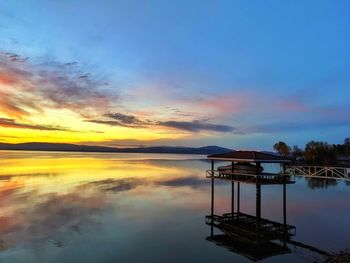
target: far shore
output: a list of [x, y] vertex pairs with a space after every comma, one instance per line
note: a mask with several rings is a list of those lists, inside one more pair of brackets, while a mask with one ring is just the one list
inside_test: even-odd
[[19, 151], [61, 152], [75, 152], [110, 153], [143, 153], [166, 154], [178, 154], [207, 155], [228, 152], [233, 150], [217, 146], [193, 147], [183, 147], [161, 146], [149, 147], [127, 148], [119, 148], [100, 146], [79, 145], [73, 144], [47, 143], [38, 143], [22, 143], [16, 144], [0, 143], [0, 150]]

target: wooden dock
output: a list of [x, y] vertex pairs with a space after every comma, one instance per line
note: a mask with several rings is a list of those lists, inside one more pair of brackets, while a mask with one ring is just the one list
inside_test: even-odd
[[350, 168], [344, 167], [317, 166], [297, 165], [286, 166], [286, 171], [291, 175], [296, 176], [300, 176], [309, 178], [330, 179], [335, 179], [347, 181], [350, 181]]
[[[208, 156], [211, 161], [211, 169], [206, 171], [206, 178], [211, 179], [211, 214], [205, 219], [210, 222], [212, 236], [213, 234], [213, 227], [225, 227], [232, 230], [238, 224], [241, 226], [235, 228], [247, 232], [249, 237], [249, 229], [255, 225], [254, 229], [262, 229], [274, 227], [275, 231], [270, 232], [271, 236], [276, 236], [277, 230], [277, 223], [272, 225], [271, 221], [261, 218], [261, 189], [263, 185], [279, 185], [283, 186], [283, 193], [282, 197], [283, 205], [283, 220], [284, 230], [288, 228], [286, 222], [286, 185], [295, 183], [294, 178], [285, 172], [285, 165], [291, 161], [283, 157], [261, 152], [251, 151], [237, 151], [233, 152]], [[225, 180], [231, 182], [231, 213], [227, 213], [221, 216], [215, 215], [214, 210], [214, 197], [215, 179]], [[240, 212], [240, 201], [241, 183], [252, 184], [256, 185], [256, 212], [254, 217]], [[273, 163], [280, 164], [281, 170], [277, 173], [263, 173], [262, 163]], [[228, 169], [215, 169], [215, 161], [228, 161], [231, 163]], [[254, 232], [257, 239], [268, 237], [267, 232], [258, 235]], [[248, 163], [247, 165], [242, 165], [242, 163]], [[249, 165], [250, 162], [256, 165]], [[235, 188], [237, 192], [235, 195]], [[243, 171], [249, 171], [246, 173]]]
[[237, 213], [226, 213], [222, 215], [210, 215], [206, 216], [206, 224], [215, 227], [219, 229], [228, 235], [234, 237], [238, 237], [243, 238], [243, 237], [251, 242], [255, 242], [257, 243], [280, 239], [287, 239], [295, 235], [296, 228], [291, 225], [280, 223], [266, 219], [257, 217], [255, 216], [239, 212]]
[[206, 178], [211, 179], [218, 179], [231, 181], [245, 183], [254, 184], [258, 183], [262, 185], [284, 184], [294, 184], [295, 182], [294, 176], [289, 173], [259, 173], [258, 175], [254, 174], [245, 174], [234, 172], [226, 172], [215, 170], [206, 170]]
[[[253, 151], [238, 151], [229, 153], [207, 156], [211, 161], [211, 169], [206, 171], [206, 178], [211, 180], [211, 213], [205, 217], [205, 223], [211, 227], [211, 233], [207, 240], [236, 253], [246, 257], [253, 261], [257, 261], [274, 256], [293, 252], [288, 246], [293, 246], [293, 251], [298, 250], [303, 257], [307, 259], [307, 253], [311, 252], [315, 254], [328, 262], [335, 262], [342, 254], [332, 254], [317, 248], [292, 239], [296, 233], [296, 227], [291, 225], [287, 224], [287, 213], [286, 198], [287, 184], [295, 184], [295, 176], [302, 176], [308, 178], [315, 178], [350, 181], [350, 168], [341, 167], [306, 166], [294, 165], [290, 165], [290, 160], [283, 157], [265, 153]], [[263, 185], [281, 185], [283, 190], [282, 199], [283, 222], [281, 223], [266, 219], [261, 217], [261, 189]], [[215, 214], [214, 208], [215, 194], [215, 179], [228, 181], [231, 185], [231, 212], [220, 215]], [[240, 212], [240, 201], [241, 183], [248, 184], [254, 184], [256, 187], [256, 197], [255, 216]], [[265, 163], [275, 163], [280, 165], [280, 171], [276, 173], [264, 173], [260, 166]], [[231, 162], [227, 166], [215, 168], [215, 161], [226, 162]], [[242, 169], [244, 163], [248, 163], [247, 167], [252, 169]], [[219, 230], [221, 234], [214, 234], [214, 228]], [[349, 260], [340, 262], [350, 262]], [[249, 172], [243, 173], [244, 170]]]

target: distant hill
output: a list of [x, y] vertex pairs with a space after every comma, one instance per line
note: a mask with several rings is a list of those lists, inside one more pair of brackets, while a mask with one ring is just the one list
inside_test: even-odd
[[233, 150], [217, 146], [209, 146], [194, 148], [196, 147], [178, 147], [164, 146], [150, 147], [128, 148], [118, 148], [99, 146], [94, 146], [80, 145], [60, 143], [42, 143], [35, 142], [31, 143], [22, 143], [16, 144], [0, 143], [0, 150], [16, 150], [39, 151], [57, 151], [80, 152], [115, 152], [138, 153], [161, 153], [184, 154], [201, 154], [206, 155], [223, 153], [228, 152]]

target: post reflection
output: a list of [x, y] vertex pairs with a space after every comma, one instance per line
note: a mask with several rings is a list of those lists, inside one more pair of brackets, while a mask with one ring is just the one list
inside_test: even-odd
[[[256, 261], [264, 259], [273, 256], [289, 253], [292, 253], [285, 242], [289, 240], [295, 235], [296, 230], [295, 226], [287, 224], [286, 201], [286, 187], [287, 183], [282, 183], [283, 193], [283, 206], [281, 210], [283, 214], [283, 222], [277, 222], [267, 219], [261, 217], [261, 187], [267, 183], [256, 181], [256, 215], [251, 215], [240, 211], [240, 182], [236, 182], [232, 181], [232, 204], [234, 201], [234, 184], [237, 183], [237, 208], [229, 213], [225, 213], [221, 215], [214, 214], [206, 216], [206, 222], [211, 228], [211, 233], [207, 240], [216, 244], [216, 245], [224, 247], [231, 251], [242, 255], [251, 260]], [[220, 234], [214, 234], [214, 229], [220, 230]]]
[[[334, 253], [329, 252], [308, 244], [295, 240], [296, 234], [296, 227], [287, 223], [287, 185], [296, 182], [287, 180], [279, 184], [283, 188], [282, 195], [283, 204], [280, 211], [283, 215], [283, 222], [277, 222], [261, 217], [261, 188], [270, 183], [255, 180], [256, 207], [256, 211], [255, 215], [244, 213], [240, 211], [240, 181], [232, 180], [231, 201], [231, 212], [220, 215], [214, 214], [214, 194], [212, 197], [212, 213], [205, 217], [206, 224], [210, 226], [210, 234], [206, 240], [226, 249], [236, 254], [238, 254], [252, 261], [260, 261], [272, 257], [281, 255], [294, 253], [308, 261], [319, 262], [350, 262], [350, 255], [349, 251], [341, 251]], [[235, 189], [235, 184], [237, 184], [237, 207], [234, 211]], [[211, 185], [214, 186], [213, 180]], [[212, 194], [214, 193], [212, 187]]]

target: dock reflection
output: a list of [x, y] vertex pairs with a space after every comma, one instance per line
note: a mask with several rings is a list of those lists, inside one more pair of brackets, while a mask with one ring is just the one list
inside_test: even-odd
[[[283, 191], [283, 205], [282, 209], [283, 215], [283, 222], [277, 222], [267, 219], [261, 217], [261, 186], [267, 184], [262, 182], [256, 181], [256, 215], [245, 214], [240, 211], [240, 182], [237, 182], [237, 203], [236, 210], [233, 204], [232, 209], [231, 213], [225, 213], [221, 215], [210, 214], [205, 217], [205, 223], [211, 227], [210, 235], [205, 239], [217, 245], [225, 248], [233, 252], [244, 256], [253, 261], [258, 261], [270, 257], [284, 254], [291, 253], [291, 249], [288, 247], [286, 242], [294, 236], [296, 231], [296, 227], [291, 225], [287, 224], [286, 201], [286, 186], [289, 181], [282, 183]], [[236, 183], [232, 180], [232, 205], [234, 202], [234, 184]], [[220, 230], [220, 234], [214, 234], [214, 229]]]
[[[240, 211], [240, 185], [241, 181], [232, 180], [231, 213], [225, 213], [221, 215], [214, 214], [214, 184], [212, 184], [212, 207], [211, 214], [205, 217], [205, 223], [210, 226], [210, 235], [205, 239], [236, 254], [238, 254], [252, 261], [257, 261], [276, 256], [287, 254], [296, 253], [304, 259], [316, 262], [350, 262], [350, 252], [346, 250], [335, 253], [331, 253], [310, 245], [294, 240], [296, 233], [296, 227], [287, 223], [287, 185], [295, 183], [289, 180], [279, 185], [283, 188], [283, 205], [281, 208], [283, 215], [283, 222], [277, 222], [261, 217], [261, 187], [268, 183], [255, 180], [256, 188], [256, 215], [245, 214]], [[237, 185], [237, 197], [236, 203], [234, 198], [235, 182]]]

